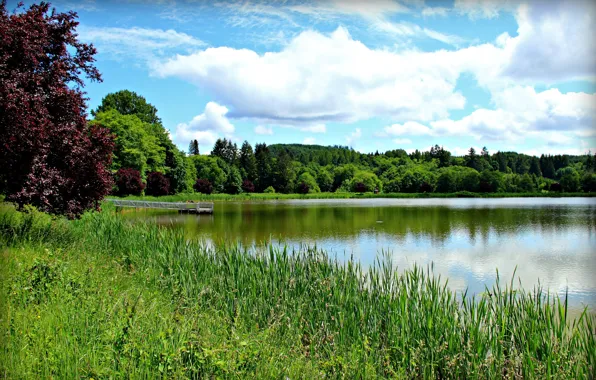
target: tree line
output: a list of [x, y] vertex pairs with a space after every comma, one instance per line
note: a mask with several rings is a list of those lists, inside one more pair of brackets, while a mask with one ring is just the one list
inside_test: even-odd
[[417, 150], [408, 154], [403, 148], [381, 153], [360, 153], [346, 146], [328, 146], [293, 144], [276, 144], [268, 146], [263, 142], [253, 146], [246, 140], [240, 145], [226, 138], [216, 140], [209, 155], [200, 155], [198, 140], [190, 140], [187, 154], [175, 148], [157, 115], [157, 110], [140, 95], [124, 90], [106, 96], [99, 107], [91, 113], [96, 117], [89, 123], [105, 126], [116, 135], [112, 167], [115, 177], [114, 195], [164, 195], [182, 192], [221, 193], [235, 194], [261, 192], [298, 193], [337, 192], [433, 193], [450, 193], [463, 191], [489, 193], [528, 193], [544, 191], [567, 192], [596, 191], [595, 158], [591, 153], [582, 156], [564, 155], [544, 155], [537, 157], [514, 152], [498, 152], [491, 154], [485, 146], [479, 153], [472, 147], [465, 156], [455, 156], [438, 144], [424, 152]]

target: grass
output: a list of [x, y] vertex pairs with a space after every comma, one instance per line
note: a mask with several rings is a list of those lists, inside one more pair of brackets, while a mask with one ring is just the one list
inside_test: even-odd
[[259, 201], [266, 200], [301, 199], [348, 199], [371, 198], [478, 198], [504, 198], [527, 197], [595, 197], [596, 193], [561, 193], [551, 192], [529, 193], [475, 193], [463, 191], [454, 193], [383, 193], [375, 194], [371, 192], [367, 193], [359, 193], [337, 192], [333, 193], [327, 192], [304, 194], [259, 193], [227, 194], [212, 194], [208, 195], [199, 193], [181, 193], [174, 195], [157, 197], [149, 196], [128, 196], [121, 199], [138, 200], [180, 202], [191, 201], [246, 201], [255, 200]]
[[210, 248], [197, 241], [188, 240], [180, 231], [163, 229], [151, 224], [131, 224], [111, 212], [90, 213], [75, 221], [52, 218], [33, 210], [24, 214], [4, 205], [0, 211], [0, 251], [2, 255], [2, 346], [0, 352], [0, 376], [8, 378], [247, 378], [499, 378], [503, 377], [554, 378], [591, 378], [596, 368], [595, 315], [585, 311], [573, 321], [568, 318], [566, 300], [537, 289], [530, 291], [513, 291], [513, 279], [505, 285], [498, 283], [481, 296], [457, 295], [429, 268], [414, 267], [398, 275], [387, 255], [382, 255], [376, 265], [366, 271], [356, 262], [339, 263], [314, 247], [292, 252], [271, 247], [259, 252], [246, 252], [234, 245]]

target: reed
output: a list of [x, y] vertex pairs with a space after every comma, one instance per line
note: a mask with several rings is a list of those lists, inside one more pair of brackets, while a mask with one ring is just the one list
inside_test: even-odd
[[310, 378], [314, 377], [399, 378], [489, 378], [516, 377], [591, 378], [596, 367], [595, 315], [585, 310], [572, 321], [568, 316], [567, 300], [538, 287], [530, 291], [514, 290], [513, 280], [504, 284], [499, 280], [481, 295], [457, 294], [449, 289], [447, 282], [434, 274], [432, 266], [425, 268], [414, 266], [398, 273], [388, 253], [381, 253], [375, 265], [366, 269], [352, 259], [341, 262], [313, 246], [291, 251], [273, 246], [249, 251], [233, 243], [215, 246], [189, 239], [180, 231], [160, 228], [151, 224], [130, 224], [114, 213], [89, 213], [74, 222], [50, 218], [33, 210], [24, 214], [6, 206], [0, 212], [1, 249], [7, 262], [2, 286], [7, 301], [1, 356], [2, 375], [12, 378], [25, 368], [32, 377], [116, 377], [125, 374], [131, 377], [271, 377]]

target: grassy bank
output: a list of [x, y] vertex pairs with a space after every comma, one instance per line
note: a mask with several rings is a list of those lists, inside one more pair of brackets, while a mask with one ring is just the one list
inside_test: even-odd
[[7, 206], [0, 210], [2, 266], [2, 329], [0, 363], [3, 378], [102, 378], [106, 377], [157, 378], [307, 378], [336, 377], [359, 378], [390, 377], [460, 378], [527, 377], [584, 378], [592, 376], [596, 367], [595, 316], [586, 312], [573, 321], [567, 320], [566, 302], [554, 297], [544, 298], [539, 289], [531, 293], [510, 290], [511, 285], [493, 287], [480, 297], [458, 297], [429, 269], [413, 268], [398, 276], [387, 257], [367, 271], [354, 262], [340, 264], [314, 248], [291, 253], [273, 248], [253, 255], [233, 246], [210, 249], [176, 231], [140, 224], [132, 225], [110, 212], [87, 214], [80, 220], [68, 221], [33, 212], [24, 215]]
[[596, 197], [596, 193], [558, 193], [554, 192], [534, 193], [474, 193], [468, 192], [446, 193], [381, 193], [377, 194], [371, 193], [345, 193], [339, 192], [335, 193], [324, 192], [320, 193], [298, 194], [264, 193], [224, 194], [212, 194], [208, 195], [199, 193], [182, 193], [174, 195], [157, 197], [147, 196], [128, 196], [123, 199], [152, 201], [152, 200], [178, 202], [191, 201], [242, 201], [259, 200], [308, 199], [349, 199], [372, 198], [402, 198], [406, 199], [417, 198], [504, 198], [527, 197], [552, 197], [556, 198], [565, 197]]

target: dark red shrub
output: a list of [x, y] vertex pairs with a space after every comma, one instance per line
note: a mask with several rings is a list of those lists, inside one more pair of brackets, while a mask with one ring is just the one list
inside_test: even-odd
[[115, 182], [117, 187], [115, 194], [119, 196], [134, 195], [140, 195], [145, 186], [142, 181], [140, 173], [138, 170], [130, 168], [122, 168], [117, 171], [115, 176], [116, 180]]
[[562, 187], [560, 183], [555, 183], [557, 182], [553, 183], [552, 183], [549, 188], [550, 191], [559, 192], [563, 191], [562, 190]]
[[297, 190], [299, 194], [306, 194], [308, 193], [310, 189], [309, 185], [304, 182], [302, 182], [297, 186]]
[[6, 9], [6, 1], [0, 1], [0, 193], [5, 194], [7, 199], [20, 205], [31, 204], [43, 211], [75, 218], [89, 208], [99, 209], [99, 201], [112, 189], [112, 177], [109, 171], [113, 146], [113, 136], [103, 127], [88, 127], [86, 120], [86, 106], [83, 90], [84, 84], [83, 75], [93, 81], [101, 81], [100, 74], [93, 64], [96, 51], [92, 45], [82, 44], [77, 39], [76, 28], [78, 24], [75, 13], [50, 12], [48, 3], [32, 5], [25, 12], [19, 5], [17, 13], [9, 14]]
[[354, 185], [354, 191], [359, 193], [363, 193], [367, 191], [367, 188], [365, 184], [361, 182], [359, 182]]
[[247, 193], [254, 193], [255, 191], [255, 187], [252, 181], [245, 179], [242, 184], [241, 186], [243, 191]]
[[429, 193], [433, 192], [433, 187], [427, 182], [423, 182], [420, 186], [420, 192], [423, 193]]
[[145, 191], [145, 194], [151, 196], [162, 196], [170, 194], [170, 180], [163, 174], [159, 172], [150, 172], [147, 176], [147, 183]]
[[204, 194], [211, 194], [213, 191], [213, 187], [210, 181], [206, 179], [199, 178], [194, 185], [194, 189], [198, 192]]

